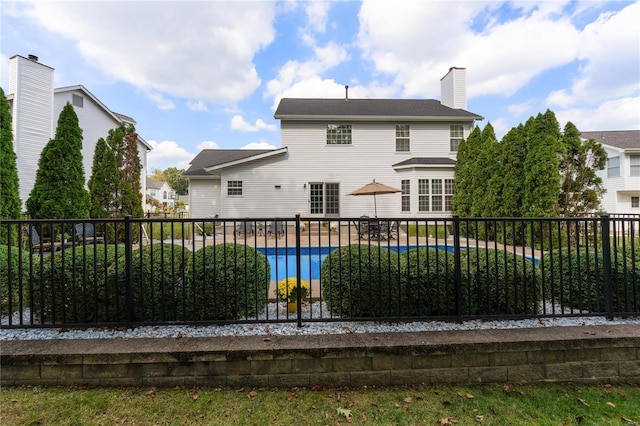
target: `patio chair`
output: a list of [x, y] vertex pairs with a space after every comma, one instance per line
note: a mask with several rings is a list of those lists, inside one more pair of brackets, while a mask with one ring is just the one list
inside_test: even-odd
[[281, 221], [273, 221], [270, 223], [269, 234], [274, 234], [279, 237], [284, 236], [285, 232], [284, 227], [284, 223]]
[[80, 245], [95, 244], [106, 244], [104, 237], [100, 234], [96, 233], [94, 223], [78, 223], [74, 225], [75, 240], [76, 244]]
[[369, 228], [370, 220], [368, 216], [361, 216], [357, 227], [358, 229], [359, 239], [370, 239], [370, 230]]
[[398, 221], [392, 221], [389, 226], [389, 228], [387, 232], [387, 235], [388, 239], [397, 239], [398, 237], [398, 229], [399, 225]]
[[254, 234], [253, 223], [254, 222], [248, 221], [243, 221], [238, 225], [236, 229], [234, 234], [237, 235], [243, 234], [245, 235]]
[[29, 224], [27, 228], [27, 232], [29, 239], [29, 250], [31, 254], [35, 254], [37, 252], [53, 252], [61, 250], [63, 247], [63, 242], [52, 242], [50, 238], [41, 238], [38, 233], [35, 226]]

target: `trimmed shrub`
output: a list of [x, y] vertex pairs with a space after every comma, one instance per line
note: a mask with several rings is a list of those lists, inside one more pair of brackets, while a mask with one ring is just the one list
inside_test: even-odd
[[461, 266], [463, 310], [462, 314], [474, 316], [522, 314], [536, 314], [538, 309], [540, 281], [537, 270], [531, 261], [526, 260], [521, 256], [502, 250], [483, 248], [461, 250]]
[[[182, 277], [182, 268], [185, 248], [179, 245], [157, 243], [159, 244], [147, 245], [132, 251], [132, 267], [133, 321], [143, 322], [148, 321], [168, 321], [178, 319], [180, 309], [184, 309], [183, 303], [190, 303], [183, 294]], [[116, 266], [112, 265], [109, 269], [109, 277], [117, 277], [118, 287], [125, 290], [125, 257], [120, 257]]]
[[[571, 250], [565, 249], [554, 250], [544, 256], [543, 269], [546, 297], [561, 305], [582, 311], [597, 312], [605, 312], [604, 295], [604, 257], [601, 250], [580, 248]], [[640, 312], [640, 263], [630, 257], [618, 256], [612, 250], [611, 269], [612, 302], [613, 312]]]
[[204, 247], [195, 252], [193, 257], [185, 265], [185, 294], [187, 298], [183, 320], [194, 321], [221, 320], [235, 320], [255, 317], [266, 309], [270, 279], [270, 268], [267, 258], [252, 247], [244, 245], [228, 244], [220, 244], [213, 247]]
[[42, 258], [34, 256], [31, 270], [33, 294], [30, 302], [35, 315], [44, 323], [97, 323], [122, 321], [126, 318], [124, 300], [124, 288], [119, 286], [114, 277], [108, 274], [109, 267], [117, 262], [117, 256], [124, 256], [124, 248], [113, 245], [98, 244], [77, 246]]
[[456, 299], [454, 265], [454, 258], [452, 254], [432, 248], [420, 248], [406, 251], [400, 254], [402, 269], [401, 277], [403, 290], [407, 297], [404, 314], [412, 316], [435, 316], [456, 315]]
[[[20, 265], [18, 251], [18, 247], [11, 247], [11, 255], [9, 255], [9, 247], [6, 245], [0, 245], [0, 314], [9, 314], [9, 311], [19, 309], [20, 299], [20, 291], [18, 278], [20, 271], [19, 269]], [[9, 296], [11, 293], [11, 310], [9, 304]], [[8, 273], [11, 272], [11, 281]], [[28, 256], [27, 251], [23, 254]]]
[[332, 314], [339, 316], [356, 317], [400, 316], [405, 314], [406, 295], [401, 290], [399, 275], [399, 259], [398, 254], [392, 251], [372, 245], [371, 246], [355, 244], [334, 249], [323, 261], [321, 268], [322, 297]]

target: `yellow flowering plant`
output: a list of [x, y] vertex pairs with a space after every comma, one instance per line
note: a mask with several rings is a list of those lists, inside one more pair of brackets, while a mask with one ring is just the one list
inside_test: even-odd
[[[288, 277], [278, 282], [276, 290], [276, 293], [279, 300], [289, 303], [297, 301], [297, 292], [298, 288], [297, 283], [297, 279], [294, 277]], [[300, 280], [300, 287], [301, 299], [305, 299], [309, 295], [310, 286], [309, 282], [305, 280]]]

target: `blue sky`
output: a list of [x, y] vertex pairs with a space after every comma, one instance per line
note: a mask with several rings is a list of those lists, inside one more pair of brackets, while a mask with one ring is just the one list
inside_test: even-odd
[[440, 80], [452, 66], [466, 68], [468, 110], [486, 118], [479, 125], [493, 124], [499, 137], [528, 118], [551, 108], [562, 126], [570, 120], [582, 131], [640, 129], [640, 4], [636, 1], [511, 1], [307, 1], [156, 1], [1, 1], [0, 6], [0, 83], [7, 92], [9, 58], [14, 54], [39, 56], [40, 62], [55, 68], [55, 87], [82, 84], [113, 111], [135, 118], [137, 131], [155, 148], [149, 155], [149, 168], [186, 167], [196, 154], [203, 148], [253, 148], [280, 147], [279, 124], [272, 116], [281, 97], [344, 97], [344, 85], [349, 85], [349, 98], [387, 98], [440, 99]]

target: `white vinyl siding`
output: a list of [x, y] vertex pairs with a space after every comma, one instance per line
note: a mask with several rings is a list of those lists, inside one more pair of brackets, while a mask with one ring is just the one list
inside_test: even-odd
[[219, 179], [209, 179], [195, 180], [191, 179], [189, 187], [189, 216], [192, 218], [208, 218], [213, 217], [217, 214], [222, 215], [220, 199], [221, 198], [220, 189], [220, 183]]

